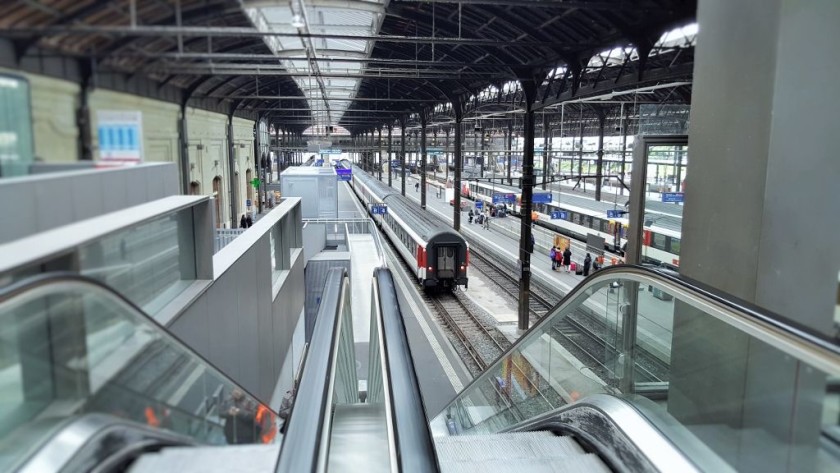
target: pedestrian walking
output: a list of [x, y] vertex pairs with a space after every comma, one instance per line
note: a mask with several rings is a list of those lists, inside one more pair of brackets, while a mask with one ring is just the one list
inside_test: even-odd
[[565, 272], [569, 273], [570, 269], [572, 254], [570, 247], [567, 247], [563, 252], [563, 261], [562, 261]]
[[253, 220], [251, 216], [252, 215], [247, 215], [246, 220], [246, 225], [249, 229], [253, 224]]
[[245, 214], [244, 213], [241, 217], [239, 225], [240, 228], [243, 229], [247, 228], [247, 222]]
[[472, 224], [475, 215], [472, 209], [469, 210], [468, 219], [469, 223]]
[[484, 216], [483, 221], [483, 226], [485, 230], [489, 230], [490, 219], [490, 215], [489, 212]]
[[589, 274], [592, 263], [592, 259], [590, 254], [588, 253], [587, 253], [583, 263], [583, 276], [588, 276]]
[[415, 183], [415, 188], [416, 192], [419, 192], [419, 183]]
[[551, 261], [552, 270], [556, 270], [556, 263], [555, 259], [557, 252], [556, 246], [552, 246], [550, 250], [549, 254]]
[[563, 253], [560, 247], [557, 247], [555, 251], [554, 262], [554, 268], [555, 270], [559, 269], [562, 265]]

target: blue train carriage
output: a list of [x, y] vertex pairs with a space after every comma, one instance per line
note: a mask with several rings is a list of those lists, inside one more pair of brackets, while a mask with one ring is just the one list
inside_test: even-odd
[[469, 247], [463, 237], [452, 229], [436, 216], [423, 210], [416, 204], [358, 168], [354, 166], [352, 185], [354, 191], [367, 208], [372, 217], [393, 243], [403, 259], [412, 269], [420, 284], [426, 289], [452, 289], [458, 286], [468, 287]]
[[[616, 218], [607, 218], [606, 211], [615, 208], [613, 204], [602, 202], [584, 196], [563, 194], [561, 203], [555, 199], [549, 204], [535, 204], [534, 208], [540, 218], [535, 224], [551, 231], [585, 242], [588, 234], [595, 234], [605, 239], [605, 250], [621, 254], [626, 243], [628, 220], [622, 217]], [[644, 227], [642, 258], [643, 262], [664, 266], [673, 269], [679, 269], [679, 260], [681, 216], [664, 213], [660, 210], [649, 210], [652, 222]], [[472, 199], [491, 203], [493, 193], [512, 193], [516, 195], [517, 203], [520, 204], [521, 192], [519, 188], [502, 185], [471, 181], [463, 185], [462, 194]], [[564, 219], [551, 219], [551, 213], [556, 211], [564, 214]], [[535, 193], [546, 192], [535, 189]]]

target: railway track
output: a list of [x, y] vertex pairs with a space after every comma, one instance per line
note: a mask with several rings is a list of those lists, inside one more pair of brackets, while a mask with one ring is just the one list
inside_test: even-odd
[[[601, 318], [585, 309], [580, 308], [555, 325], [550, 331], [550, 335], [567, 349], [582, 363], [605, 381], [611, 379], [613, 370], [606, 365], [618, 357], [619, 352], [614, 343], [607, 340], [604, 335], [609, 331], [607, 325]], [[519, 300], [518, 281], [514, 276], [516, 270], [482, 250], [476, 251], [476, 245], [471, 241], [472, 266], [514, 300]], [[555, 290], [549, 290], [532, 280], [531, 296], [529, 300], [530, 323], [531, 327], [552, 310], [562, 298]], [[637, 364], [638, 376], [637, 380], [641, 382], [656, 382], [667, 380], [668, 366], [662, 360], [642, 349], [638, 352], [640, 360]]]
[[469, 366], [474, 376], [482, 372], [512, 345], [493, 327], [488, 326], [477, 317], [455, 294], [444, 293], [433, 295], [424, 293], [424, 300], [435, 310], [442, 321], [450, 330], [460, 342], [464, 350], [468, 353], [473, 366]]
[[444, 293], [432, 294], [426, 292], [417, 284], [411, 269], [399, 255], [389, 237], [383, 233], [383, 241], [392, 260], [398, 262], [401, 268], [415, 284], [414, 286], [421, 295], [423, 300], [436, 314], [438, 319], [450, 331], [450, 337], [457, 351], [466, 365], [472, 376], [477, 376], [511, 346], [510, 342], [493, 327], [483, 322], [459, 297], [452, 293]]

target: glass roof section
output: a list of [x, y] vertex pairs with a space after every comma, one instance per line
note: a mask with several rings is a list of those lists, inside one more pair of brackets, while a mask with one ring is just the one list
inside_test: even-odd
[[[301, 74], [294, 78], [307, 99], [311, 112], [315, 129], [326, 129], [326, 125], [337, 125], [358, 91], [365, 65], [357, 60], [369, 58], [375, 42], [364, 39], [338, 38], [285, 37], [265, 36], [264, 41], [290, 73]], [[256, 1], [246, 3], [246, 11], [256, 27], [263, 31], [283, 33], [317, 34], [327, 34], [365, 37], [377, 35], [385, 16], [385, 7], [390, 0], [292, 0], [281, 4]], [[347, 58], [358, 62], [346, 62]]]

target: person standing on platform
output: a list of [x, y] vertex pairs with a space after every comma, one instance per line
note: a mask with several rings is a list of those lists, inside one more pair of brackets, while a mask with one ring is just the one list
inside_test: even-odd
[[247, 228], [247, 222], [245, 214], [243, 214], [240, 220], [239, 228], [243, 229]]
[[420, 185], [419, 183], [415, 183], [415, 188], [416, 192], [419, 192], [419, 185]]
[[253, 220], [250, 214], [246, 216], [246, 224], [249, 229], [253, 224]]
[[483, 221], [483, 226], [485, 230], [489, 230], [490, 218], [490, 216], [489, 209], [484, 216]]
[[563, 257], [562, 264], [565, 269], [565, 272], [569, 273], [571, 263], [572, 253], [570, 249], [570, 244], [563, 252]]
[[561, 248], [557, 247], [555, 252], [554, 261], [554, 268], [555, 270], [559, 269], [562, 265], [563, 254], [561, 250]]
[[468, 219], [469, 223], [471, 224], [473, 223], [473, 219], [475, 215], [472, 209], [469, 210]]
[[587, 253], [583, 263], [583, 276], [585, 277], [589, 275], [590, 269], [592, 264], [592, 260], [591, 255]]
[[550, 250], [549, 255], [551, 260], [552, 270], [556, 270], [556, 262], [555, 257], [556, 259], [557, 251], [556, 246], [552, 246]]

